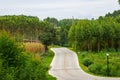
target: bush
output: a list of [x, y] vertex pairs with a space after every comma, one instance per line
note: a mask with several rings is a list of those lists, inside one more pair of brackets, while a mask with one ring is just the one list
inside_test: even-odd
[[88, 58], [84, 58], [82, 63], [86, 66], [88, 67], [90, 65], [94, 63]]
[[101, 75], [102, 75], [106, 76], [107, 74], [107, 66], [105, 65], [106, 66], [103, 65], [100, 71]]
[[108, 51], [111, 52], [116, 52], [116, 49], [114, 48], [108, 48]]
[[3, 64], [0, 59], [0, 80], [15, 80], [16, 78], [16, 69], [13, 67], [6, 67], [6, 68], [3, 66], [1, 65]]
[[[89, 73], [90, 72], [96, 75], [97, 73], [97, 75], [106, 76], [107, 74], [107, 65], [106, 52], [102, 52], [101, 50], [101, 52], [96, 54], [90, 53], [86, 55], [82, 52], [79, 56], [78, 56], [80, 60], [79, 60], [81, 65], [81, 63], [85, 65], [86, 65], [86, 66], [81, 66], [84, 68], [82, 69]], [[120, 75], [120, 52], [107, 52], [110, 54], [109, 59], [109, 75], [113, 77], [119, 77]], [[93, 61], [94, 64], [88, 65], [89, 61], [89, 59]], [[85, 67], [87, 66], [88, 66], [89, 67]]]
[[88, 53], [86, 52], [82, 52], [81, 54], [82, 58], [85, 58]]
[[19, 70], [18, 75], [18, 79], [21, 80], [47, 80], [46, 75], [46, 71], [47, 73], [48, 68], [41, 63], [41, 62], [36, 60], [32, 60], [28, 59], [29, 60], [25, 60], [25, 64], [23, 64]]
[[0, 54], [1, 58], [3, 61], [3, 66], [6, 67], [16, 67], [20, 65], [19, 62], [19, 57], [22, 52], [22, 48], [19, 47], [21, 46], [17, 43], [5, 33], [0, 33], [1, 34], [3, 35], [0, 35]]
[[[97, 65], [93, 65], [89, 66], [89, 70], [94, 73], [96, 74], [100, 74], [106, 76], [107, 76], [107, 66], [106, 66], [99, 64], [95, 64]], [[119, 66], [109, 65], [109, 76], [120, 76], [120, 67]]]
[[110, 65], [110, 70], [109, 68], [110, 74], [110, 76], [120, 76], [120, 66], [116, 66]]
[[3, 64], [1, 58], [0, 61], [0, 78], [1, 80], [4, 75], [3, 72], [4, 74], [3, 70], [4, 72], [2, 65]]
[[99, 64], [93, 64], [88, 67], [88, 68], [90, 72], [97, 74], [102, 74], [102, 71], [101, 73], [103, 65]]
[[[2, 34], [4, 33], [0, 33], [0, 80], [48, 80], [50, 79], [47, 79], [47, 75], [46, 74], [49, 68], [45, 65], [44, 65], [42, 61], [38, 61], [38, 60], [31, 59], [30, 55], [25, 53], [24, 51], [23, 53], [23, 48], [9, 36], [6, 33]], [[51, 78], [53, 77], [48, 77], [50, 78]]]

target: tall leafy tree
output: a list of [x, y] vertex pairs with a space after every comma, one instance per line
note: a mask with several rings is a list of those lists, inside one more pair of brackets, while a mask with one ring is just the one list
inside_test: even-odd
[[51, 26], [51, 24], [45, 21], [43, 23], [44, 27], [42, 28], [40, 33], [39, 36], [39, 40], [44, 44], [45, 48], [45, 53], [48, 49], [48, 46], [54, 42], [55, 41], [56, 33], [55, 35], [55, 30], [53, 26]]

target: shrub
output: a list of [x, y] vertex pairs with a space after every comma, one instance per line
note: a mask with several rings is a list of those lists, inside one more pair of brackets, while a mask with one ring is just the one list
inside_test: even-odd
[[114, 48], [108, 48], [108, 51], [111, 52], [116, 52], [116, 49]]
[[90, 65], [94, 63], [88, 58], [84, 58], [82, 63], [86, 66], [88, 67]]
[[2, 65], [3, 63], [1, 59], [0, 60], [0, 80], [15, 80], [16, 76], [15, 77], [16, 73], [16, 69], [13, 67], [6, 67], [6, 68]]
[[2, 60], [0, 58], [0, 79], [3, 79], [1, 78], [5, 75], [3, 75], [3, 70], [4, 72], [2, 65]]
[[120, 76], [120, 66], [116, 66], [110, 65], [110, 70], [109, 68], [110, 74], [110, 76]]
[[22, 54], [22, 49], [18, 43], [17, 43], [5, 33], [0, 33], [1, 34], [3, 35], [0, 35], [0, 54], [1, 58], [3, 61], [4, 68], [5, 67], [16, 67], [20, 65], [19, 63], [19, 59], [21, 52]]
[[107, 66], [105, 65], [104, 67], [103, 65], [100, 71], [101, 75], [102, 75], [106, 76], [107, 74]]
[[35, 60], [31, 60], [29, 59], [25, 61], [25, 65], [24, 63], [19, 70], [18, 77], [19, 80], [47, 80], [46, 77], [46, 73], [48, 69], [47, 67], [43, 65], [40, 61]]
[[101, 74], [102, 72], [101, 73], [103, 65], [99, 64], [93, 64], [88, 67], [88, 68], [90, 72], [97, 74]]
[[82, 52], [81, 54], [82, 58], [86, 57], [87, 53], [88, 52]]
[[[48, 80], [47, 77], [47, 75], [46, 74], [49, 68], [45, 65], [44, 66], [43, 61], [40, 61], [33, 59], [32, 60], [30, 54], [25, 54], [27, 53], [23, 52], [23, 48], [9, 36], [6, 33], [2, 34], [4, 33], [0, 33], [0, 80]], [[48, 77], [51, 78], [53, 77]]]

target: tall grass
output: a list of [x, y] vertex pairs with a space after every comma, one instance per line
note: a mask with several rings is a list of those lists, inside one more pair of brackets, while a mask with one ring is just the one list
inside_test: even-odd
[[44, 46], [40, 43], [30, 42], [32, 43], [28, 42], [26, 43], [24, 43], [26, 52], [37, 53], [39, 53], [43, 51], [44, 50]]
[[41, 60], [41, 56], [43, 51], [44, 51], [44, 46], [40, 43], [30, 42], [26, 42], [28, 43], [23, 43], [25, 50], [25, 52], [31, 56], [31, 59], [40, 60]]

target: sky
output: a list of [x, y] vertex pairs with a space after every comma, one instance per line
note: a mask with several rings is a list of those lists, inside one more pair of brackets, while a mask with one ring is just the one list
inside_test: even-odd
[[118, 0], [0, 0], [0, 15], [22, 15], [20, 14], [31, 16], [37, 16], [41, 19], [43, 19], [47, 17], [54, 17], [58, 19], [70, 18], [75, 17], [73, 18], [84, 19], [98, 18], [99, 16], [103, 16], [107, 13], [110, 12], [114, 12], [112, 11], [120, 9], [120, 5], [118, 4]]

